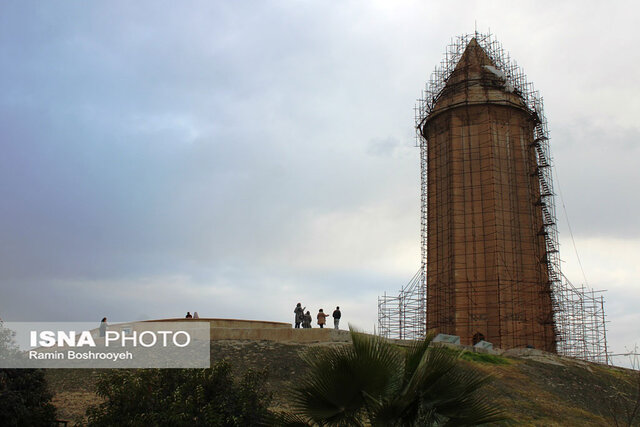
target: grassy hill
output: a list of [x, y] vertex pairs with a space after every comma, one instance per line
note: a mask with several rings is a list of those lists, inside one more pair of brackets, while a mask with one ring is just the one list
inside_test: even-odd
[[[502, 356], [467, 352], [463, 354], [461, 363], [492, 375], [496, 378], [488, 388], [491, 400], [503, 408], [518, 425], [543, 426], [614, 426], [616, 417], [620, 425], [626, 425], [626, 411], [630, 410], [639, 392], [640, 372], [588, 363], [560, 357], [532, 350], [509, 351]], [[212, 360], [229, 359], [238, 374], [249, 368], [267, 369], [269, 373], [268, 388], [274, 393], [274, 407], [287, 407], [286, 391], [305, 371], [305, 366], [298, 354], [313, 346], [350, 345], [343, 343], [291, 344], [266, 341], [228, 341], [212, 341], [211, 353]], [[51, 389], [55, 393], [54, 402], [59, 412], [59, 418], [71, 420], [81, 419], [88, 406], [99, 402], [99, 398], [93, 393], [93, 385], [99, 372], [94, 370], [48, 370], [47, 375]], [[633, 425], [640, 425], [637, 419]]]

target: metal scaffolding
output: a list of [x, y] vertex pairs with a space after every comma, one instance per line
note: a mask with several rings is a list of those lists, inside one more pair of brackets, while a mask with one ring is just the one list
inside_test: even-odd
[[562, 326], [567, 333], [563, 336], [564, 340], [558, 341], [558, 352], [563, 355], [589, 361], [610, 364], [611, 362], [607, 347], [606, 320], [603, 291], [595, 291], [584, 286], [575, 286], [562, 274], [562, 292], [564, 292], [562, 299], [564, 311], [561, 315], [557, 316], [559, 321], [564, 322]]
[[418, 340], [424, 338], [426, 333], [426, 289], [423, 278], [423, 270], [419, 269], [413, 277], [400, 291], [397, 296], [385, 294], [378, 298], [378, 326], [380, 335], [388, 338], [392, 338], [412, 340]]
[[436, 105], [451, 75], [470, 41], [474, 38], [505, 77], [505, 86], [521, 98], [528, 111], [536, 118], [531, 147], [536, 165], [534, 173], [538, 177], [539, 189], [539, 199], [535, 204], [542, 209], [542, 227], [538, 235], [544, 236], [545, 254], [540, 262], [544, 263], [549, 274], [549, 281], [557, 343], [558, 354], [608, 364], [606, 333], [606, 322], [602, 292], [574, 286], [561, 272], [552, 172], [552, 162], [547, 123], [544, 113], [542, 99], [519, 66], [510, 57], [492, 35], [476, 32], [458, 37], [451, 41], [439, 66], [434, 71], [415, 108], [416, 146], [420, 147], [421, 193], [421, 266], [409, 283], [401, 288], [397, 296], [384, 295], [378, 298], [378, 320], [379, 334], [388, 338], [417, 339], [426, 336], [428, 233], [428, 175], [429, 143], [421, 132], [421, 127]]

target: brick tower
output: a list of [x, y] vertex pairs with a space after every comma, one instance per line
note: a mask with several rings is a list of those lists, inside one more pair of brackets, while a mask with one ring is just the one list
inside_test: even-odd
[[520, 91], [512, 86], [502, 71], [473, 37], [428, 112], [418, 126], [426, 148], [423, 158], [426, 206], [423, 210], [423, 250], [426, 254], [426, 327], [441, 332], [460, 336], [462, 344], [473, 344], [482, 338], [501, 348], [532, 347], [556, 353], [556, 331], [553, 318], [552, 287], [554, 271], [550, 263], [550, 243], [545, 226], [545, 197], [540, 162], [536, 149], [535, 128], [541, 122], [535, 110], [528, 105]]

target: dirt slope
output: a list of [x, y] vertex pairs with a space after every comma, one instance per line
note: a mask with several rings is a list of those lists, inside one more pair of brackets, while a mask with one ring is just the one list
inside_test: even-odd
[[[496, 380], [489, 386], [491, 399], [504, 408], [517, 425], [546, 426], [607, 426], [614, 425], [613, 413], [622, 422], [625, 418], [625, 404], [628, 398], [637, 397], [638, 372], [581, 362], [532, 351], [523, 351], [509, 356], [496, 356], [474, 353], [464, 353], [462, 363], [493, 375]], [[212, 360], [229, 359], [237, 373], [249, 368], [266, 368], [269, 372], [268, 388], [274, 393], [274, 407], [287, 407], [286, 390], [304, 373], [306, 368], [299, 355], [311, 346], [348, 345], [341, 343], [292, 344], [263, 341], [214, 341], [211, 348]], [[83, 370], [49, 370], [47, 373], [51, 389], [55, 394], [54, 403], [59, 409], [59, 418], [70, 420], [81, 419], [88, 405], [99, 402], [92, 389], [97, 371]], [[637, 420], [633, 425], [640, 425]]]

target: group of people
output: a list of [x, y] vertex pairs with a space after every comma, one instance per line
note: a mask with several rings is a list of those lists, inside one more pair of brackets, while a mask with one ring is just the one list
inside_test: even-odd
[[[311, 328], [312, 318], [309, 310], [305, 312], [306, 307], [302, 307], [298, 302], [294, 310], [295, 318], [294, 322], [295, 324], [295, 328]], [[321, 307], [316, 317], [317, 319], [317, 323], [321, 329], [325, 327], [327, 315]], [[333, 311], [332, 316], [334, 320], [334, 329], [339, 329], [339, 325], [341, 314], [340, 308], [339, 306]]]
[[199, 319], [199, 315], [197, 311], [192, 315], [189, 311], [186, 315], [185, 318], [190, 319]]

